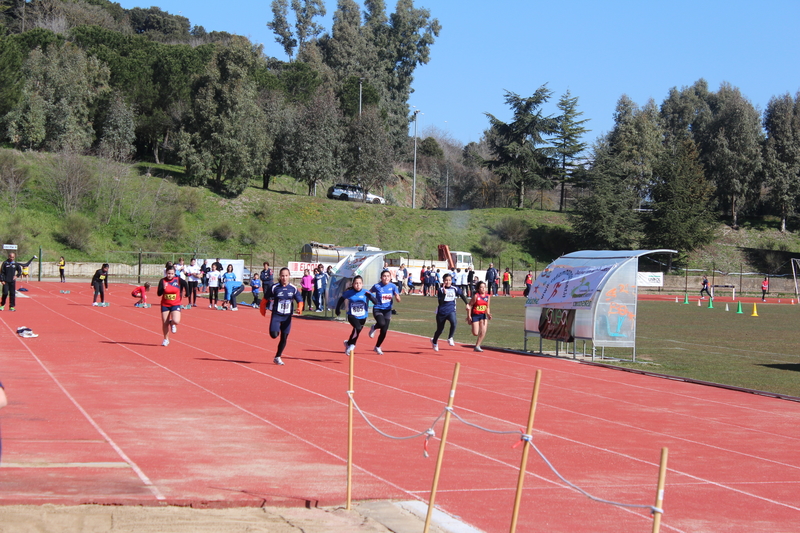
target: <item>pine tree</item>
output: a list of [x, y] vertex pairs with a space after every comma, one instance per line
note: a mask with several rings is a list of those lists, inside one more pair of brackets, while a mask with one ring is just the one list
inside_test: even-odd
[[786, 232], [786, 218], [794, 212], [800, 187], [800, 92], [794, 99], [787, 93], [779, 97], [771, 98], [765, 111], [763, 123], [767, 133], [767, 138], [764, 144], [764, 164], [771, 198], [779, 210], [781, 221], [781, 232]]
[[558, 118], [557, 129], [552, 139], [555, 149], [555, 153], [559, 163], [557, 178], [561, 185], [559, 207], [559, 211], [563, 211], [566, 203], [566, 184], [570, 182], [577, 158], [585, 150], [587, 145], [580, 141], [581, 137], [590, 131], [582, 126], [590, 119], [577, 120], [584, 113], [577, 111], [578, 97], [572, 97], [570, 91], [568, 90], [560, 99], [557, 107], [562, 112]]

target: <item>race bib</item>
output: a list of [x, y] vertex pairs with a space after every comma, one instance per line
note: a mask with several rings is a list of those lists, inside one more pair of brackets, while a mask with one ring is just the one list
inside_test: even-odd
[[456, 294], [454, 290], [450, 289], [451, 290], [445, 290], [444, 301], [447, 302], [455, 301], [456, 299]]
[[392, 299], [392, 295], [391, 293], [387, 294], [388, 293], [382, 293], [381, 295], [381, 299], [382, 303], [390, 303]]
[[291, 314], [292, 304], [291, 300], [278, 300], [278, 313], [283, 314]]
[[487, 307], [486, 305], [478, 305], [474, 307], [475, 311], [483, 313], [486, 311]]
[[165, 300], [171, 301], [176, 300], [177, 295], [175, 294], [165, 294], [164, 297]]
[[356, 316], [360, 316], [366, 313], [366, 311], [365, 307], [363, 303], [355, 303], [350, 306], [350, 311], [352, 315]]

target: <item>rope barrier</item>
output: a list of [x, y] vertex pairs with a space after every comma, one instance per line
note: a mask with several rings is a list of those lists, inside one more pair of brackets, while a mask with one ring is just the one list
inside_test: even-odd
[[595, 496], [564, 478], [533, 442], [533, 436], [525, 433], [520, 430], [510, 430], [506, 431], [489, 429], [463, 419], [453, 408], [444, 407], [441, 413], [434, 419], [429, 428], [419, 433], [408, 436], [392, 436], [382, 431], [374, 425], [356, 403], [353, 397], [353, 391], [347, 391], [348, 396], [352, 399], [355, 408], [368, 425], [382, 436], [395, 440], [406, 440], [425, 436], [424, 451], [424, 456], [428, 458], [428, 443], [431, 438], [435, 438], [434, 427], [446, 412], [450, 412], [457, 420], [470, 427], [486, 432], [500, 435], [515, 434], [520, 435], [520, 441], [514, 447], [523, 442], [528, 444], [539, 456], [550, 469], [563, 483], [592, 500], [601, 503], [623, 507], [649, 509], [651, 514], [664, 513], [663, 509], [651, 505], [622, 503], [604, 499]]

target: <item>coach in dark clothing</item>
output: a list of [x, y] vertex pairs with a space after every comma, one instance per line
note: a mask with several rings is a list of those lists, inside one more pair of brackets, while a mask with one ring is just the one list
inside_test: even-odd
[[15, 310], [16, 278], [22, 274], [22, 266], [16, 262], [16, 253], [10, 252], [7, 260], [3, 262], [0, 268], [0, 281], [2, 284], [2, 299], [0, 302], [0, 311], [4, 310], [7, 298], [9, 299], [10, 308], [11, 312]]
[[486, 274], [486, 282], [488, 286], [487, 288], [490, 293], [495, 296], [497, 295], [497, 283], [499, 279], [499, 274], [498, 270], [494, 266], [491, 262]]

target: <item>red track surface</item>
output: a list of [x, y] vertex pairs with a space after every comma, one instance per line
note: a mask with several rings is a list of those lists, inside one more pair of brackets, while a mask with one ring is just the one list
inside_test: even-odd
[[[183, 322], [169, 347], [162, 347], [158, 308], [134, 309], [126, 287], [112, 286], [109, 308], [91, 307], [89, 285], [45, 283], [31, 285], [30, 299], [19, 299], [16, 313], [0, 312], [0, 375], [11, 404], [0, 412], [3, 434], [0, 503], [51, 503], [180, 504], [227, 506], [273, 504], [342, 505], [345, 495], [347, 357], [341, 352], [348, 329], [343, 323], [295, 319], [283, 368], [272, 365], [275, 343], [266, 333], [267, 322], [256, 310], [241, 308], [238, 313], [213, 311], [203, 306], [183, 312]], [[425, 430], [445, 406], [455, 361], [462, 364], [454, 409], [468, 421], [499, 430], [515, 430], [525, 426], [536, 369], [544, 371], [533, 440], [567, 479], [602, 498], [640, 504], [654, 503], [660, 448], [670, 448], [662, 532], [800, 531], [800, 404], [559, 360], [443, 346], [438, 354], [431, 350], [427, 339], [390, 332], [381, 357], [374, 354], [365, 330], [356, 354], [356, 400], [378, 426], [389, 434], [405, 436]], [[521, 450], [511, 448], [518, 437], [484, 433], [453, 420], [436, 502], [442, 509], [485, 531], [508, 531]], [[565, 486], [531, 453], [518, 531], [574, 532], [646, 532], [652, 527], [647, 512], [595, 503]], [[422, 457], [423, 440], [391, 441], [378, 435], [357, 416], [353, 499], [428, 499], [439, 440], [432, 441], [429, 460]], [[13, 333], [19, 325], [31, 327], [41, 337], [23, 340]]]

